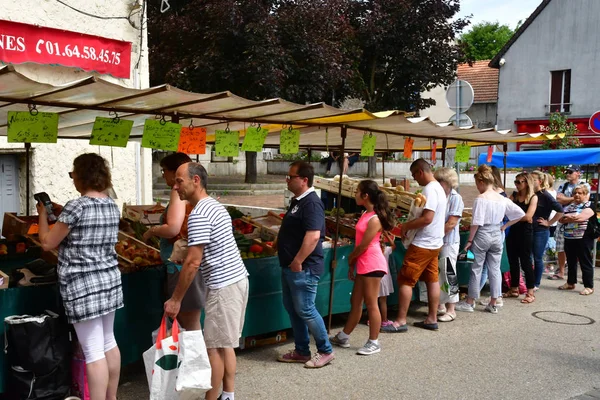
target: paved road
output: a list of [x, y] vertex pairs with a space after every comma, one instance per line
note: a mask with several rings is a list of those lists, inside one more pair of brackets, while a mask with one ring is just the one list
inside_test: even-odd
[[[544, 280], [535, 303], [526, 306], [513, 299], [507, 300], [497, 316], [485, 313], [482, 306], [474, 313], [459, 313], [456, 321], [443, 325], [437, 333], [414, 328], [403, 334], [381, 334], [380, 339], [384, 350], [379, 354], [367, 357], [354, 354], [367, 338], [367, 327], [361, 324], [351, 337], [352, 348], [348, 349], [336, 349], [336, 359], [331, 365], [319, 370], [308, 370], [299, 365], [282, 364], [274, 361], [277, 355], [285, 352], [292, 347], [292, 342], [239, 352], [236, 399], [511, 399], [568, 399], [588, 392], [588, 399], [600, 385], [600, 326], [600, 292], [586, 297], [574, 292], [561, 292], [557, 290], [558, 282]], [[127, 400], [147, 399], [147, 388], [142, 365], [136, 365], [124, 372], [118, 399]], [[418, 304], [411, 308], [409, 323], [423, 318], [425, 307]], [[343, 317], [337, 324], [336, 332], [343, 323]], [[546, 321], [531, 315], [536, 312]]]

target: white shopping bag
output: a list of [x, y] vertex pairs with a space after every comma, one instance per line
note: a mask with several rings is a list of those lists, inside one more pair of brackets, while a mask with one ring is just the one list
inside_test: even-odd
[[180, 395], [180, 399], [197, 399], [204, 398], [203, 394], [212, 388], [211, 383], [211, 368], [203, 335], [201, 330], [195, 331], [187, 331], [179, 334], [179, 373], [176, 382], [176, 389]]
[[150, 394], [150, 400], [175, 400], [180, 398], [176, 390], [176, 383], [179, 365], [179, 345], [178, 341], [179, 331], [178, 323], [173, 323], [172, 335], [166, 338], [167, 332], [166, 315], [162, 320], [156, 342], [150, 349], [143, 353], [143, 357], [146, 371]]
[[[425, 203], [424, 205], [419, 207], [415, 206], [415, 202], [413, 199], [407, 218], [407, 222], [411, 221], [421, 216], [423, 212]], [[408, 249], [414, 238], [418, 230], [410, 230], [406, 232], [402, 232], [403, 237], [402, 238], [402, 243], [405, 249]]]

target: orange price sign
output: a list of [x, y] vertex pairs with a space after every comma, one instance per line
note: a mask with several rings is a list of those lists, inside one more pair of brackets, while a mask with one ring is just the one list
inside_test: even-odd
[[182, 127], [178, 147], [178, 152], [189, 154], [205, 154], [206, 150], [206, 128], [198, 127]]
[[406, 138], [404, 144], [403, 154], [404, 158], [411, 159], [412, 159], [412, 157], [414, 141], [412, 138]]

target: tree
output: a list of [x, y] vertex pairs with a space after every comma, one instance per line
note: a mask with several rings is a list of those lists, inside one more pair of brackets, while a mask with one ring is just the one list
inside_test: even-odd
[[467, 59], [472, 60], [489, 60], [496, 56], [496, 55], [514, 34], [513, 30], [507, 25], [501, 25], [497, 22], [483, 22], [473, 26], [471, 30], [461, 36], [460, 43], [464, 45]]
[[[567, 117], [558, 112], [554, 112], [549, 117], [548, 129], [544, 135], [552, 137], [545, 140], [541, 148], [545, 150], [552, 149], [564, 149], [577, 148], [582, 146], [581, 141], [575, 136], [578, 132], [576, 125], [571, 122], [568, 122]], [[551, 167], [548, 171], [558, 179], [564, 179], [564, 166], [560, 166], [556, 167]]]

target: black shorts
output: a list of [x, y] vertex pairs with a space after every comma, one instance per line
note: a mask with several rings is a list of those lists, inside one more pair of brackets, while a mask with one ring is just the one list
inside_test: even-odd
[[365, 274], [359, 274], [360, 276], [367, 277], [372, 277], [381, 278], [387, 274], [383, 271], [375, 271]]
[[556, 226], [551, 226], [549, 227], [550, 237], [554, 237], [555, 236]]

